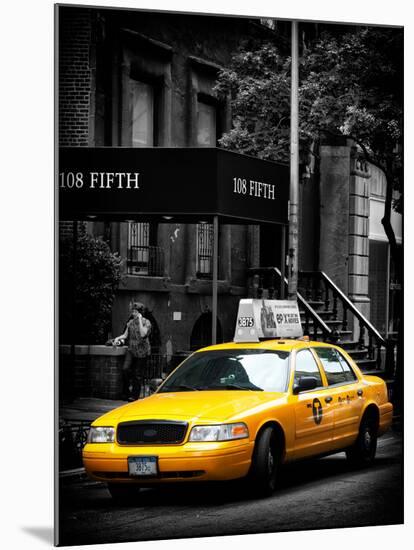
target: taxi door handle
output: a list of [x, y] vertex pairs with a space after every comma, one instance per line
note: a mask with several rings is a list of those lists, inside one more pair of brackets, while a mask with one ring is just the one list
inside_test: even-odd
[[360, 389], [357, 391], [357, 394], [360, 398], [363, 394], [363, 391], [364, 390]]
[[326, 403], [330, 403], [333, 399], [331, 396], [327, 396], [326, 398], [325, 396], [325, 401]]

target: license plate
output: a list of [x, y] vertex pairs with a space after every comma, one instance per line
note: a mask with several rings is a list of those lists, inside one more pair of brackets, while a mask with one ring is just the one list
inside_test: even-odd
[[157, 457], [153, 456], [135, 456], [133, 457], [128, 457], [128, 467], [130, 476], [156, 476], [158, 472], [157, 469]]

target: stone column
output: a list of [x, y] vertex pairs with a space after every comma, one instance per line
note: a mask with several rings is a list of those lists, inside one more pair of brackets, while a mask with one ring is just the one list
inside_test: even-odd
[[231, 278], [232, 280], [231, 272], [231, 248], [232, 244], [231, 237], [231, 226], [226, 224], [221, 226], [220, 230], [219, 251], [219, 279], [227, 281], [231, 284]]
[[344, 293], [348, 295], [348, 273], [349, 239], [350, 167], [350, 150], [351, 142], [344, 139], [336, 145], [321, 145], [320, 150], [320, 240], [319, 246], [320, 252], [319, 269], [326, 272], [341, 289]]
[[[350, 188], [349, 213], [349, 255], [348, 270], [349, 290], [348, 288], [349, 297], [355, 305], [368, 320], [370, 317], [370, 300], [368, 296], [369, 272], [369, 179], [371, 176], [368, 163], [362, 160], [358, 159], [356, 148], [352, 148], [351, 153]], [[359, 323], [355, 323], [354, 330], [354, 336], [359, 337]]]
[[196, 224], [185, 224], [186, 233], [185, 256], [186, 260], [185, 275], [185, 283], [188, 283], [196, 278], [196, 265], [197, 243], [197, 228]]
[[260, 225], [248, 225], [246, 233], [246, 246], [247, 268], [260, 267]]

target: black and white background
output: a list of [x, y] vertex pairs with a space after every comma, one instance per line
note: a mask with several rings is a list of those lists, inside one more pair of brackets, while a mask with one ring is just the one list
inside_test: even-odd
[[[53, 2], [49, 0], [10, 2], [2, 7], [1, 25], [2, 77], [1, 231], [2, 315], [1, 379], [2, 443], [1, 448], [2, 502], [1, 543], [4, 548], [44, 548], [53, 545], [53, 446], [54, 274], [54, 230], [53, 165], [54, 161]], [[405, 25], [406, 51], [406, 79], [409, 86], [406, 93], [407, 152], [409, 153], [412, 110], [409, 99], [412, 80], [410, 65], [414, 27], [409, 5], [401, 0], [390, 2], [362, 2], [354, 0], [332, 3], [316, 0], [311, 3], [293, 0], [287, 4], [258, 0], [254, 2], [208, 1], [132, 1], [88, 2], [84, 4], [220, 13], [334, 21], [362, 21], [371, 23]], [[287, 545], [294, 548], [333, 546], [337, 549], [370, 545], [380, 549], [397, 545], [406, 548], [413, 533], [410, 462], [412, 447], [410, 434], [413, 418], [409, 395], [414, 380], [410, 372], [409, 344], [406, 351], [406, 435], [405, 442], [406, 464], [406, 526], [269, 534], [240, 537], [140, 543], [130, 543], [131, 547], [181, 548], [261, 545], [265, 548]], [[410, 238], [412, 230], [409, 214], [406, 218], [406, 281], [410, 280]], [[413, 204], [410, 186], [410, 166], [408, 153], [406, 176], [406, 210]], [[407, 283], [406, 290], [407, 331], [411, 330], [409, 315], [412, 293]], [[126, 548], [118, 545], [110, 545], [105, 548]]]

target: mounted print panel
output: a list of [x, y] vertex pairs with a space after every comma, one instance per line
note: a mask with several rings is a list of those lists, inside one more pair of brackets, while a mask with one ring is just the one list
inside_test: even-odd
[[72, 5], [56, 5], [57, 102], [56, 183], [58, 246], [57, 271], [56, 458], [56, 545], [64, 546], [403, 524], [403, 251], [402, 247], [403, 27], [345, 24]]

